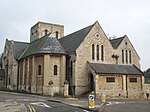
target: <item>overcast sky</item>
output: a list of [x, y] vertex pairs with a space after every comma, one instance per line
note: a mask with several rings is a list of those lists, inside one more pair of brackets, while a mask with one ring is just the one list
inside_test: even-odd
[[29, 38], [30, 28], [39, 21], [47, 22], [64, 25], [65, 29], [65, 35], [66, 35], [80, 29], [90, 25], [96, 21], [100, 21], [99, 22], [103, 29], [106, 34], [110, 36], [116, 35], [118, 37], [122, 36], [126, 34], [129, 38], [138, 53], [141, 58], [141, 67], [143, 71], [150, 67], [150, 11], [150, 0], [1, 0], [0, 5], [0, 39], [1, 37], [0, 46], [0, 53], [2, 53], [4, 48], [5, 40], [7, 38], [13, 40], [29, 42]]

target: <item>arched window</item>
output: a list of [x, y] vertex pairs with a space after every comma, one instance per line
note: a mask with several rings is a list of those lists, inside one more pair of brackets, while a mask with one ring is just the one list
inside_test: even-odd
[[46, 35], [48, 34], [48, 30], [46, 28], [44, 31], [45, 36]]
[[128, 64], [128, 51], [126, 49], [126, 64]]
[[99, 45], [97, 45], [97, 60], [99, 60]]
[[54, 75], [57, 75], [57, 65], [54, 65]]
[[59, 33], [60, 32], [56, 31], [56, 37], [58, 40]]
[[124, 50], [122, 50], [122, 64], [124, 64]]
[[129, 51], [129, 59], [130, 65], [132, 62], [132, 58], [131, 51]]
[[104, 61], [104, 48], [102, 44], [101, 47], [101, 61]]
[[92, 45], [92, 60], [94, 60], [95, 55], [95, 51], [94, 47], [95, 47], [93, 43]]
[[38, 75], [41, 75], [41, 65], [38, 65]]
[[10, 77], [8, 80], [8, 84], [10, 85]]

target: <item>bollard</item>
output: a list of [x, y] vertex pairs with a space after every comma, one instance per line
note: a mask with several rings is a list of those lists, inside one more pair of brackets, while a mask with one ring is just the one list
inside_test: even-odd
[[105, 103], [106, 101], [106, 95], [103, 93], [101, 97], [102, 103]]
[[94, 95], [89, 95], [89, 104], [88, 102], [89, 105], [90, 110], [92, 108], [94, 108]]

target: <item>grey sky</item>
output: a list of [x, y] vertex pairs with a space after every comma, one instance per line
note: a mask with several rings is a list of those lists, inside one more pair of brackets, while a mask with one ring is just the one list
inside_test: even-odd
[[127, 35], [141, 58], [141, 66], [143, 71], [150, 67], [150, 50], [149, 46], [150, 42], [150, 13], [149, 14], [150, 6], [150, 0], [2, 0], [0, 3], [0, 35], [1, 39], [0, 44], [0, 52], [2, 52], [4, 47], [5, 41], [6, 38], [19, 41], [25, 41], [29, 42], [29, 31], [32, 26], [39, 21], [54, 23], [64, 25], [65, 29], [65, 35], [75, 31], [92, 24], [96, 21], [100, 21], [99, 22], [106, 34], [110, 36], [116, 35], [118, 37], [122, 36], [126, 34]]

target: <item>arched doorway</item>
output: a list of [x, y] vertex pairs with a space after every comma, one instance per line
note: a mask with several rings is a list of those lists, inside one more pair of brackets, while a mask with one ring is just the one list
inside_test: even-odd
[[94, 81], [93, 73], [92, 75], [90, 72], [88, 80], [89, 78], [88, 82], [89, 80], [89, 91], [94, 91], [95, 86]]

